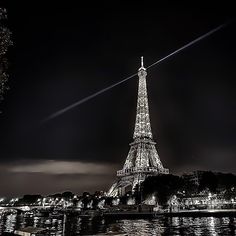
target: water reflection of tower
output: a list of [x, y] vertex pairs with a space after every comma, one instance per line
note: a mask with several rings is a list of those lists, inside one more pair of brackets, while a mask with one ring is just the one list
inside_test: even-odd
[[117, 180], [112, 186], [108, 192], [108, 196], [114, 196], [123, 195], [130, 190], [134, 191], [135, 187], [145, 180], [146, 177], [149, 176], [161, 174], [169, 174], [169, 170], [163, 167], [155, 146], [156, 143], [153, 141], [153, 137], [151, 129], [149, 111], [147, 89], [146, 80], [147, 72], [144, 66], [142, 56], [141, 61], [141, 66], [138, 71], [139, 82], [138, 89], [137, 107], [135, 127], [133, 137], [133, 141], [130, 145], [130, 149], [124, 165], [122, 170], [117, 171]]
[[65, 213], [63, 216], [63, 223], [62, 232], [62, 236], [65, 236], [66, 224], [67, 217]]

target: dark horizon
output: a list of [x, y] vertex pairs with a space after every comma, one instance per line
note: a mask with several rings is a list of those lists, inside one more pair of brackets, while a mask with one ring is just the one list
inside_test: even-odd
[[[137, 77], [130, 80], [69, 111], [45, 124], [40, 122], [53, 113], [108, 86], [113, 84], [136, 72], [140, 65], [140, 57], [144, 55], [145, 65], [149, 65], [216, 27], [232, 19], [233, 15], [230, 6], [196, 7], [177, 5], [135, 7], [131, 4], [122, 4], [119, 0], [114, 5], [101, 2], [100, 6], [84, 6], [71, 3], [56, 4], [43, 2], [14, 1], [4, 3], [8, 11], [8, 26], [12, 32], [13, 45], [9, 50], [8, 56], [9, 62], [10, 88], [0, 106], [0, 144], [0, 196], [20, 196], [26, 194], [50, 194], [69, 190], [76, 193], [81, 193], [85, 191], [108, 190], [115, 179], [116, 170], [121, 169], [126, 158], [133, 133], [135, 119], [137, 92]], [[158, 152], [165, 167], [169, 168], [171, 173], [176, 174], [193, 170], [207, 170], [236, 174], [236, 125], [235, 66], [236, 40], [235, 21], [226, 27], [148, 71], [147, 80], [151, 125]]]

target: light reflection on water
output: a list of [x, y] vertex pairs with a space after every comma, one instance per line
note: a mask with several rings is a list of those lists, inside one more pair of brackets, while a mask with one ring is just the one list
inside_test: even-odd
[[0, 213], [0, 235], [4, 235], [4, 232], [12, 233], [16, 229], [28, 226], [47, 228], [49, 232], [49, 235], [59, 236], [88, 235], [108, 235], [114, 233], [125, 233], [130, 236], [136, 236], [151, 235], [155, 236], [162, 235], [171, 235], [175, 236], [180, 235], [197, 235], [195, 236], [204, 235], [208, 235], [212, 236], [221, 235], [236, 235], [236, 217], [220, 217], [222, 218], [214, 217], [161, 217], [150, 220], [145, 219], [127, 220], [106, 220], [102, 219], [98, 220], [82, 219], [78, 217], [71, 217], [61, 214], [45, 217], [27, 213], [20, 214], [9, 212], [4, 213]]
[[16, 216], [18, 215], [14, 214], [11, 214], [7, 215], [5, 224], [6, 228], [6, 232], [13, 232], [16, 225]]

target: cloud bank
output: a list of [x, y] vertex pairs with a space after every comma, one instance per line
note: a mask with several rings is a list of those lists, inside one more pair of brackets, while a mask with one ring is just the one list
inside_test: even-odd
[[8, 171], [12, 172], [21, 173], [35, 173], [56, 174], [101, 174], [101, 175], [109, 173], [112, 169], [117, 170], [118, 167], [115, 165], [101, 163], [89, 163], [77, 161], [67, 161], [47, 160], [43, 160], [36, 163], [24, 164], [18, 164], [8, 167]]

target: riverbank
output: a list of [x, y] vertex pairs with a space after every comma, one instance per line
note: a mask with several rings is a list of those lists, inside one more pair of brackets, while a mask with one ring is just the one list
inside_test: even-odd
[[[49, 208], [34, 208], [25, 212], [32, 212], [38, 216], [51, 216], [63, 214], [83, 218], [103, 218], [107, 219], [111, 218], [120, 219], [138, 219], [153, 218], [161, 216], [168, 217], [206, 217], [211, 216], [218, 217], [222, 217], [226, 216], [231, 217], [236, 217], [236, 209], [208, 209], [190, 210], [168, 211], [153, 211], [153, 208], [148, 209], [144, 209], [140, 211], [135, 210], [135, 208], [131, 209], [124, 208], [123, 210], [111, 209], [113, 208], [107, 209], [94, 210], [90, 209], [84, 210], [73, 209], [67, 210], [69, 209], [57, 209], [57, 210]], [[9, 207], [1, 207], [1, 210], [14, 210], [23, 213], [24, 207], [15, 208]]]
[[186, 211], [168, 212], [127, 212], [129, 211], [123, 212], [106, 212], [101, 215], [105, 218], [128, 219], [135, 219], [139, 218], [140, 219], [149, 218], [153, 218], [161, 216], [172, 217], [205, 217], [213, 216], [216, 217], [232, 216], [236, 217], [236, 209], [219, 209], [215, 210], [214, 209], [210, 210], [190, 210]]

